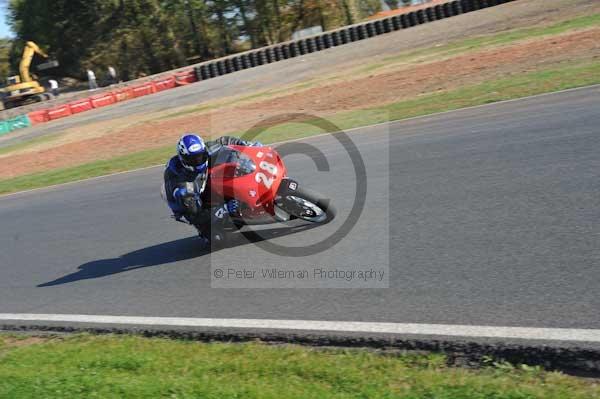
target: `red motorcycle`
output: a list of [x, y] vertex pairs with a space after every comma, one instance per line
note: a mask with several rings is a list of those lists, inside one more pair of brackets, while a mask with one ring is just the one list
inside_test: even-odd
[[[210, 206], [212, 214], [210, 223], [202, 233], [203, 237], [210, 238], [212, 244], [225, 245], [226, 232], [243, 226], [281, 222], [287, 222], [298, 219], [314, 223], [325, 224], [334, 219], [336, 212], [330, 201], [319, 194], [300, 186], [298, 182], [288, 177], [284, 162], [276, 150], [270, 147], [255, 147], [230, 145], [222, 147], [211, 162], [207, 181], [194, 183], [201, 187], [206, 184], [203, 197], [204, 206]], [[241, 205], [238, 214], [234, 216], [229, 216], [223, 204], [232, 199], [238, 200]]]

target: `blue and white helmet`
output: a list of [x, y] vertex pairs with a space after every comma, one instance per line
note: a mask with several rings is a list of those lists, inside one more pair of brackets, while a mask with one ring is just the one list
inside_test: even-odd
[[208, 164], [208, 151], [202, 138], [195, 134], [186, 134], [179, 140], [177, 147], [177, 153], [182, 165], [189, 171], [199, 173], [203, 173], [207, 170]]

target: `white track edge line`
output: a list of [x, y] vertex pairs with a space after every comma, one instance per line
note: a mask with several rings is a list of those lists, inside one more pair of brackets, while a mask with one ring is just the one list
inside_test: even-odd
[[311, 331], [358, 333], [369, 333], [414, 335], [512, 339], [562, 341], [600, 343], [600, 329], [545, 328], [492, 326], [405, 323], [300, 320], [244, 319], [155, 317], [92, 315], [44, 314], [0, 314], [0, 321], [84, 323], [91, 324], [109, 324], [145, 326], [222, 328]]
[[[401, 123], [414, 120], [429, 118], [452, 113], [487, 107], [491, 107], [502, 104], [529, 100], [530, 99], [582, 90], [600, 88], [600, 84], [594, 84], [594, 85], [578, 87], [551, 92], [537, 94], [530, 96], [511, 99], [450, 110], [424, 115], [417, 116], [398, 120], [382, 122], [370, 125], [356, 127], [343, 130], [343, 132], [356, 132], [356, 131], [390, 124]], [[0, 200], [9, 197], [38, 191], [48, 189], [52, 189], [75, 184], [82, 183], [129, 173], [137, 172], [164, 166], [164, 164], [158, 164], [145, 167], [98, 176], [85, 179], [68, 182], [27, 190], [4, 194], [0, 194]], [[268, 145], [273, 145], [317, 138], [341, 132], [328, 132], [321, 134], [271, 143]]]

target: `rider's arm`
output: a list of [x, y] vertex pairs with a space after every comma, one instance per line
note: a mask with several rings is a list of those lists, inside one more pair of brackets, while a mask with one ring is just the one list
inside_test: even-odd
[[190, 200], [195, 200], [197, 196], [195, 190], [195, 186], [173, 170], [173, 166], [170, 161], [164, 173], [164, 185], [167, 202], [176, 216], [183, 214], [188, 210], [190, 204]]
[[185, 182], [179, 181], [170, 174], [165, 172], [164, 181], [164, 185], [166, 198], [169, 205], [173, 212], [177, 214], [184, 211], [183, 205], [181, 201], [182, 197], [181, 195], [185, 189]]

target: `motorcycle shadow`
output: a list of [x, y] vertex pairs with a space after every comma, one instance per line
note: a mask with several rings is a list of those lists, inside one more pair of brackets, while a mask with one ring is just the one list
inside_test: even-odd
[[[94, 279], [144, 268], [174, 263], [205, 256], [218, 251], [217, 249], [212, 250], [208, 247], [201, 247], [198, 237], [188, 237], [136, 250], [117, 257], [97, 260], [85, 263], [79, 266], [76, 271], [62, 277], [37, 285], [37, 287], [48, 287], [71, 283], [83, 280]], [[272, 228], [255, 231], [246, 231], [242, 233], [238, 231], [230, 233], [228, 244], [224, 249], [236, 247], [297, 233], [319, 227], [314, 224], [303, 224], [296, 226], [289, 226]]]

